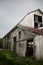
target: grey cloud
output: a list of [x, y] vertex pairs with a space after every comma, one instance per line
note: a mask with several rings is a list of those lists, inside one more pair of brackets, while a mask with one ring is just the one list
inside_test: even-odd
[[28, 12], [33, 10], [39, 8], [42, 10], [43, 10], [43, 0], [0, 0], [0, 37], [2, 37], [11, 29], [25, 16], [25, 14], [29, 13]]

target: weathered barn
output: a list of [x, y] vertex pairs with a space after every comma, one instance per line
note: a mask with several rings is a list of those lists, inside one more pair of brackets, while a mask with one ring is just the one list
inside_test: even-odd
[[43, 13], [40, 9], [36, 9], [38, 10], [35, 10], [27, 14], [16, 26], [3, 37], [3, 49], [6, 49], [14, 51], [19, 55], [24, 57], [27, 56], [34, 56], [39, 59], [42, 59], [43, 57]]

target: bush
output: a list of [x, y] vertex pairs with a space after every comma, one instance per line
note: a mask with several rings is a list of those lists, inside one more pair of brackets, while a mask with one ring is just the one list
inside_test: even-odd
[[6, 56], [2, 53], [0, 53], [0, 65], [4, 65], [2, 64], [6, 65], [6, 60], [7, 62]]
[[31, 57], [24, 57], [26, 58], [18, 56], [15, 52], [7, 51], [0, 51], [0, 65], [43, 65], [43, 60], [36, 60], [33, 56]]
[[0, 38], [0, 48], [2, 48], [2, 44], [3, 42], [2, 38]]

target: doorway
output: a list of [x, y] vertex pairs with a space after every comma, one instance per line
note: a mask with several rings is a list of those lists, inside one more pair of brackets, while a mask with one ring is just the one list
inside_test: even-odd
[[26, 56], [33, 56], [33, 40], [27, 40], [27, 47], [26, 52]]
[[14, 51], [16, 51], [16, 37], [17, 36], [13, 37], [14, 45]]

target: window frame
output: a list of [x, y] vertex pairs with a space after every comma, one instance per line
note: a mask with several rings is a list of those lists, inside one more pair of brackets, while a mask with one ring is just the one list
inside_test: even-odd
[[[34, 20], [35, 22], [42, 22], [42, 16], [34, 14]], [[41, 19], [39, 20], [39, 19]], [[39, 18], [40, 17], [40, 18]]]

